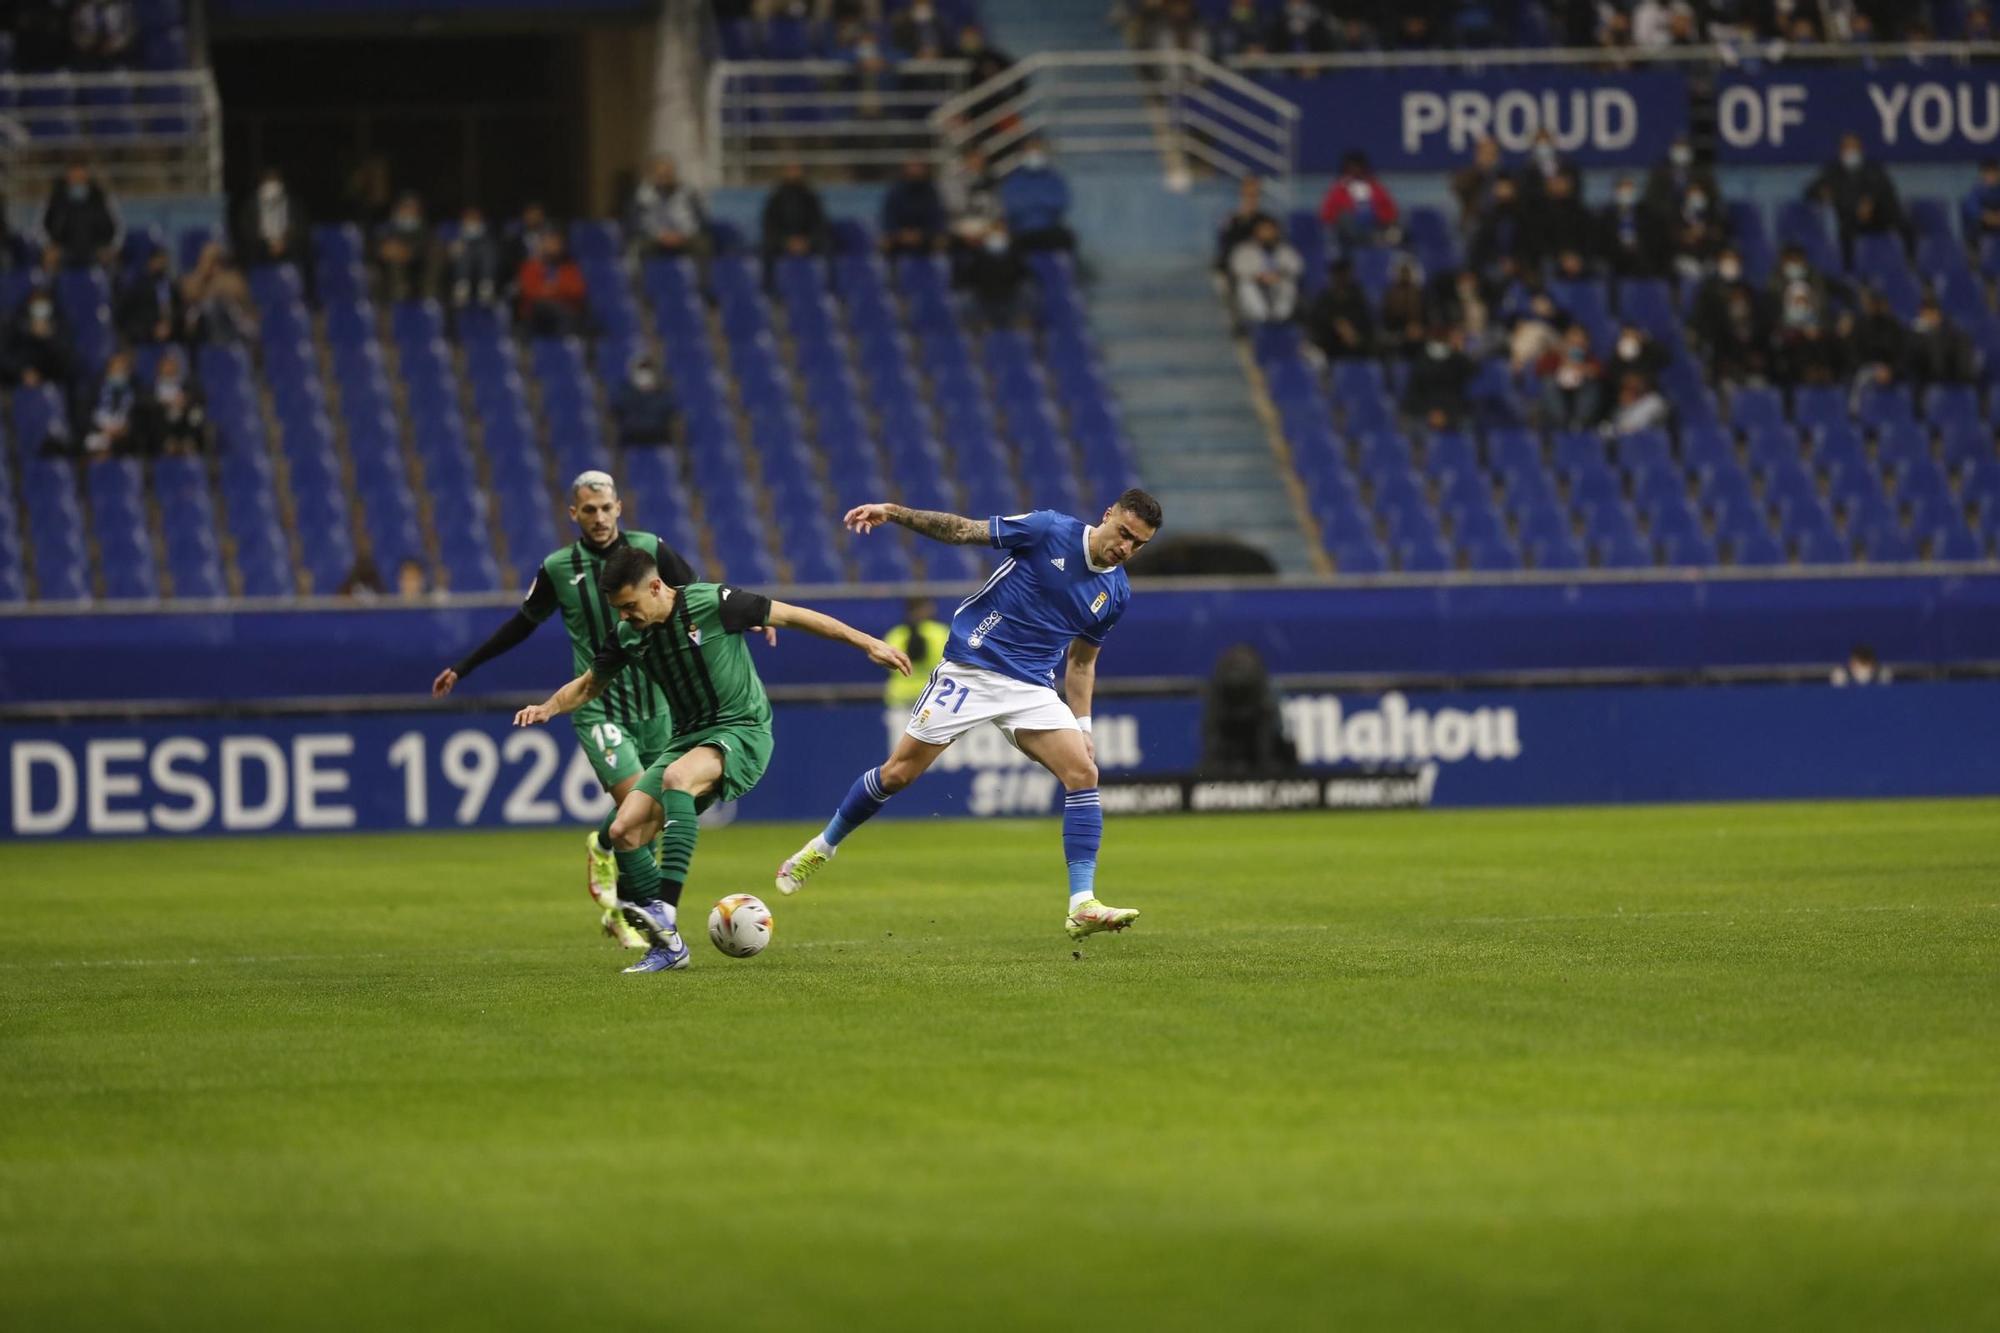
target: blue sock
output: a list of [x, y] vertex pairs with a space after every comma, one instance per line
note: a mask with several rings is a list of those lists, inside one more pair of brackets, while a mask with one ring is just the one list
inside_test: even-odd
[[857, 778], [821, 835], [823, 842], [836, 848], [853, 830], [876, 814], [891, 796], [881, 785], [879, 767], [866, 771]]
[[1066, 792], [1063, 831], [1064, 853], [1068, 868], [1070, 897], [1073, 903], [1079, 899], [1094, 896], [1094, 879], [1098, 852], [1101, 844], [1103, 822], [1099, 790], [1093, 787]]

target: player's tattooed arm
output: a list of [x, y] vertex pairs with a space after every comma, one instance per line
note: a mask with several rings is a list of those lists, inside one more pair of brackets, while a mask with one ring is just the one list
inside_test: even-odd
[[570, 713], [601, 697], [609, 683], [608, 677], [600, 677], [593, 671], [586, 672], [560, 688], [543, 703], [524, 708], [517, 713], [514, 720], [516, 726], [529, 726], [547, 722], [554, 717]]
[[936, 511], [916, 510], [894, 504], [870, 504], [856, 507], [847, 513], [843, 522], [852, 531], [863, 535], [887, 523], [898, 524], [922, 535], [947, 544], [962, 545], [986, 545], [990, 540], [990, 530], [986, 521]]

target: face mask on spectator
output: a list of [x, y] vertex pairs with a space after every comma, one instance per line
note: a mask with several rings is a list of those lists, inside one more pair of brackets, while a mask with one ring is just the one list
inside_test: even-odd
[[1691, 148], [1684, 144], [1674, 144], [1670, 150], [1670, 161], [1675, 167], [1684, 169], [1691, 165], [1693, 160], [1693, 153]]
[[1842, 165], [1849, 170], [1858, 169], [1863, 160], [1863, 154], [1858, 150], [1842, 151], [1841, 158]]
[[1741, 276], [1741, 268], [1740, 263], [1734, 260], [1724, 260], [1718, 266], [1718, 273], [1724, 281], [1733, 283], [1739, 280]]
[[656, 371], [649, 366], [642, 365], [634, 370], [632, 378], [633, 385], [642, 391], [650, 392], [658, 385], [659, 379]]
[[1008, 239], [1003, 233], [995, 232], [989, 232], [984, 239], [984, 247], [989, 253], [996, 254], [1002, 253], [1007, 249]]
[[1686, 199], [1686, 208], [1689, 213], [1698, 216], [1706, 212], [1708, 204], [1706, 196], [1698, 192], [1691, 192]]
[[1788, 279], [1794, 281], [1803, 281], [1807, 275], [1807, 267], [1802, 261], [1792, 260], [1785, 263], [1783, 267], [1784, 276]]
[[1641, 348], [1638, 338], [1626, 336], [1620, 339], [1617, 346], [1618, 354], [1622, 359], [1629, 360], [1635, 359], [1639, 355]]
[[53, 319], [54, 309], [52, 302], [46, 298], [38, 297], [31, 301], [29, 307], [29, 312], [31, 320], [36, 323], [48, 323]]
[[70, 182], [67, 187], [68, 197], [74, 201], [82, 201], [87, 197], [89, 189], [88, 183]]
[[933, 17], [932, 7], [928, 4], [920, 3], [912, 6], [910, 13], [912, 19], [919, 24], [929, 23]]
[[267, 180], [259, 186], [259, 198], [266, 203], [274, 202], [283, 196], [284, 190], [281, 182], [274, 180]]
[[171, 401], [179, 399], [182, 395], [182, 386], [180, 380], [176, 377], [160, 377], [155, 384], [155, 396], [163, 400]]
[[1047, 166], [1048, 162], [1047, 154], [1040, 150], [1031, 150], [1024, 155], [1023, 164], [1029, 169], [1041, 169]]
[[1535, 159], [1544, 170], [1552, 170], [1557, 162], [1557, 150], [1553, 144], [1544, 142], [1535, 145], [1533, 152]]
[[483, 221], [470, 221], [462, 224], [461, 233], [464, 238], [472, 240], [480, 239], [483, 235], [485, 230]]
[[1570, 361], [1580, 363], [1585, 359], [1585, 349], [1577, 346], [1572, 346], [1567, 349], [1567, 356]]
[[1935, 331], [1939, 324], [1938, 316], [1932, 312], [1920, 312], [1915, 322], [1916, 327], [1919, 332], [1928, 333]]
[[1440, 360], [1446, 358], [1449, 353], [1449, 346], [1442, 341], [1432, 340], [1427, 344], [1426, 351], [1431, 358]]
[[1631, 207], [1636, 201], [1636, 191], [1631, 186], [1619, 186], [1615, 192], [1615, 201], [1621, 207]]

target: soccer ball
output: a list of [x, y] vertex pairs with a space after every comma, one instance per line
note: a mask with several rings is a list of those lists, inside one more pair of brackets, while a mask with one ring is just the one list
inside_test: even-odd
[[730, 957], [750, 957], [762, 951], [771, 939], [773, 925], [770, 911], [760, 899], [750, 894], [734, 894], [721, 899], [711, 911], [708, 923], [709, 936], [716, 948]]

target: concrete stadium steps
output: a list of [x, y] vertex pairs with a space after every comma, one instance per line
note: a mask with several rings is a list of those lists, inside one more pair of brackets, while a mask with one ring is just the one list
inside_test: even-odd
[[1213, 294], [1209, 272], [1199, 258], [1157, 263], [1122, 263], [1114, 256], [1093, 255], [1097, 276], [1090, 304], [1091, 322], [1143, 476], [1165, 505], [1171, 533], [1227, 533], [1265, 550], [1285, 572], [1311, 573], [1316, 567], [1311, 544], [1299, 526], [1292, 501], [1242, 369], [1225, 312]]
[[1108, 21], [1109, 6], [1093, 0], [982, 0], [981, 7], [990, 41], [1016, 58], [1047, 50], [1080, 50], [1122, 47], [1123, 33]]

